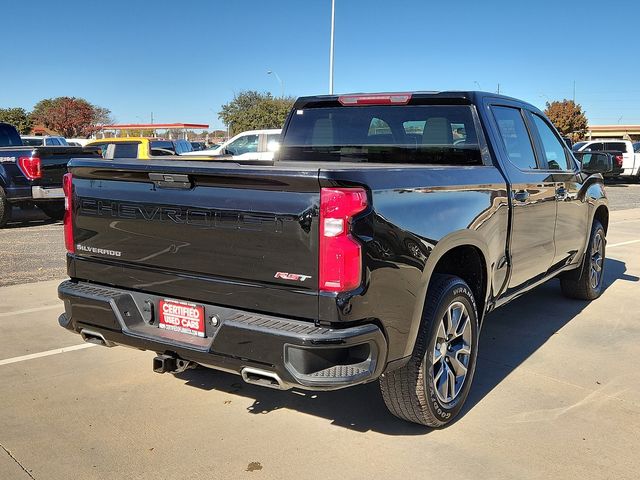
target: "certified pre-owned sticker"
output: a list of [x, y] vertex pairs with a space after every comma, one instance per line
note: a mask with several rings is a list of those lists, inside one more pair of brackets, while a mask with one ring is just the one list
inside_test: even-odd
[[276, 272], [274, 276], [274, 278], [304, 282], [306, 280], [312, 278], [311, 276], [307, 275], [298, 274], [283, 272]]

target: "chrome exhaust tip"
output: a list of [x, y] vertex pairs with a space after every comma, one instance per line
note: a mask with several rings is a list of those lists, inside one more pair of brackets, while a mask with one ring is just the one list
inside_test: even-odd
[[268, 371], [251, 367], [246, 367], [241, 370], [242, 379], [247, 383], [280, 390], [285, 390], [290, 389], [275, 372]]
[[116, 345], [111, 342], [107, 341], [101, 333], [97, 332], [87, 329], [82, 329], [80, 332], [81, 337], [85, 342], [107, 347], [112, 347]]

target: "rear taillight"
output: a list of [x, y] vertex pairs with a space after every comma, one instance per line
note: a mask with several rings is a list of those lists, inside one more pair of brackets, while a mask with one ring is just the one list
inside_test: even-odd
[[346, 95], [339, 96], [338, 100], [341, 105], [345, 106], [368, 105], [406, 105], [412, 98], [412, 93], [394, 93], [392, 94], [368, 94]]
[[40, 157], [18, 157], [18, 163], [19, 167], [26, 178], [30, 180], [34, 180], [38, 179], [42, 177], [41, 162]]
[[63, 189], [65, 197], [65, 210], [63, 224], [64, 222], [64, 236], [66, 249], [70, 253], [75, 253], [75, 245], [73, 233], [72, 219], [73, 207], [72, 182], [72, 173], [68, 173], [63, 176]]
[[360, 285], [362, 277], [362, 254], [361, 245], [350, 235], [350, 225], [353, 217], [367, 208], [367, 196], [365, 190], [361, 188], [322, 188], [320, 198], [320, 235], [319, 258], [319, 289], [323, 291], [338, 292], [352, 290]]
[[618, 167], [622, 167], [623, 163], [623, 155], [616, 155], [615, 157], [615, 161]]

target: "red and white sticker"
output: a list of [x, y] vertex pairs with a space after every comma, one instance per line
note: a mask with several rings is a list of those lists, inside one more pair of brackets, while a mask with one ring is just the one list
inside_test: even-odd
[[159, 303], [159, 328], [167, 330], [196, 336], [201, 337], [205, 337], [205, 323], [204, 306], [176, 300], [163, 299]]

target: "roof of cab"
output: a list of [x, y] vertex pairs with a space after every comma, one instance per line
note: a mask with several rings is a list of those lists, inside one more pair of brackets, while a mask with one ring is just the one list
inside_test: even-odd
[[411, 94], [411, 104], [417, 100], [431, 100], [435, 102], [454, 102], [457, 104], [477, 104], [482, 102], [484, 98], [500, 99], [512, 102], [517, 102], [538, 111], [537, 108], [519, 99], [510, 97], [503, 95], [490, 92], [478, 91], [425, 91], [403, 92], [365, 92], [349, 93], [334, 95], [323, 95], [300, 97], [295, 101], [294, 108], [309, 108], [315, 106], [331, 104], [334, 106], [339, 106], [339, 98], [343, 96], [374, 95], [402, 95]]

